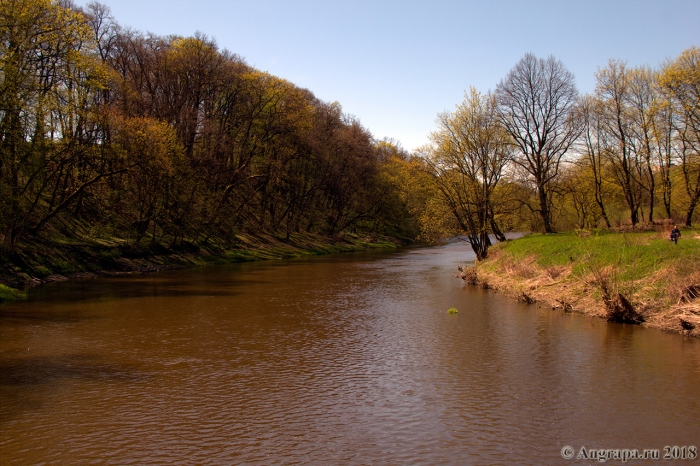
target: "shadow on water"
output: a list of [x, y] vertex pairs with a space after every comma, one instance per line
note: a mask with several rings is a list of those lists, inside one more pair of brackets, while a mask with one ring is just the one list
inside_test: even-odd
[[[174, 270], [114, 277], [88, 278], [48, 284], [29, 289], [27, 300], [19, 303], [0, 306], [0, 319], [6, 318], [35, 320], [74, 321], [83, 318], [70, 311], [63, 313], [45, 309], [28, 312], [25, 304], [42, 303], [76, 303], [88, 301], [101, 301], [151, 297], [195, 297], [199, 296], [222, 297], [231, 297], [239, 295], [241, 287], [261, 287], [272, 285], [277, 278], [277, 270], [292, 264], [317, 263], [342, 265], [364, 259], [380, 258], [401, 251], [409, 251], [421, 246], [411, 245], [398, 249], [381, 249], [286, 259], [203, 266], [182, 270]], [[256, 279], [243, 275], [256, 272], [264, 272], [256, 274]]]
[[56, 387], [66, 383], [91, 384], [107, 384], [111, 385], [121, 383], [131, 384], [143, 382], [152, 378], [152, 374], [140, 370], [132, 364], [102, 362], [93, 354], [68, 354], [49, 356], [25, 356], [17, 355], [0, 359], [0, 389], [4, 401], [0, 406], [0, 423], [8, 422], [32, 411], [37, 412], [47, 406], [48, 393], [55, 391]]
[[134, 365], [108, 363], [100, 362], [96, 356], [88, 354], [70, 354], [66, 355], [44, 356], [33, 356], [6, 358], [0, 359], [0, 386], [25, 386], [51, 383], [61, 379], [81, 379], [106, 381], [137, 382], [148, 377], [146, 373], [138, 371]]
[[99, 317], [89, 315], [70, 309], [32, 308], [19, 308], [9, 305], [0, 308], [0, 326], [4, 323], [20, 323], [33, 324], [46, 321], [56, 323], [62, 323], [69, 324], [91, 319], [96, 319]]
[[72, 282], [51, 285], [31, 293], [26, 301], [7, 304], [0, 307], [0, 326], [5, 322], [25, 323], [29, 324], [43, 321], [55, 323], [72, 323], [101, 318], [100, 314], [91, 311], [91, 302], [96, 306], [111, 301], [123, 301], [146, 298], [172, 298], [217, 297], [222, 298], [233, 297], [241, 293], [236, 288], [246, 285], [242, 283], [229, 283], [225, 288], [204, 284], [196, 286], [174, 282], [162, 283], [156, 282], [108, 279], [104, 280]]

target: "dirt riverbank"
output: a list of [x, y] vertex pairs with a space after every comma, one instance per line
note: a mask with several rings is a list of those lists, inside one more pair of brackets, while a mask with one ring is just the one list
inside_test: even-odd
[[667, 240], [665, 231], [633, 233], [577, 233], [553, 235], [532, 235], [497, 245], [490, 250], [488, 259], [471, 267], [463, 267], [460, 276], [467, 282], [495, 290], [524, 302], [606, 319], [612, 322], [630, 323], [693, 336], [700, 336], [700, 236], [697, 231], [687, 231], [677, 246]]

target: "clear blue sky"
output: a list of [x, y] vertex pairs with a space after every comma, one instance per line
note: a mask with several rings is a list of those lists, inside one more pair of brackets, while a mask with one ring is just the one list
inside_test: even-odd
[[[340, 102], [345, 112], [355, 115], [379, 139], [392, 136], [410, 150], [426, 142], [438, 112], [453, 109], [470, 85], [483, 92], [493, 89], [523, 55], [529, 52], [541, 57], [555, 55], [575, 75], [580, 93], [593, 92], [595, 71], [611, 58], [627, 59], [629, 66], [648, 65], [655, 67], [693, 45], [700, 46], [700, 0], [570, 0], [532, 1], [494, 0], [486, 1], [392, 0], [103, 0], [121, 25], [162, 35], [173, 34], [189, 36], [198, 31], [216, 39], [219, 46], [243, 57], [251, 65], [311, 90], [320, 99]], [[77, 0], [80, 6], [88, 0]]]

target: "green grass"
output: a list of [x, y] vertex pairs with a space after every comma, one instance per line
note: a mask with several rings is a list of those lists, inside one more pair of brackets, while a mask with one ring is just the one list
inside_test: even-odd
[[491, 249], [486, 260], [475, 265], [477, 280], [483, 286], [496, 289], [520, 300], [545, 303], [553, 308], [567, 309], [593, 316], [608, 317], [614, 310], [614, 297], [620, 293], [647, 321], [645, 325], [669, 331], [680, 331], [679, 317], [696, 318], [687, 306], [695, 306], [688, 294], [700, 285], [700, 229], [685, 229], [677, 246], [669, 241], [667, 232], [633, 232], [585, 231], [554, 234], [532, 234], [519, 239], [498, 244]]
[[26, 297], [26, 293], [20, 291], [16, 289], [0, 284], [0, 304], [3, 303], [15, 301], [27, 298]]
[[538, 266], [545, 267], [573, 265], [573, 275], [585, 274], [593, 268], [617, 267], [621, 280], [637, 280], [650, 275], [661, 268], [672, 266], [688, 272], [697, 271], [700, 259], [700, 240], [696, 239], [697, 231], [687, 230], [676, 246], [668, 240], [665, 233], [659, 232], [620, 233], [601, 231], [582, 234], [576, 232], [553, 234], [532, 234], [497, 246], [495, 251], [501, 251], [517, 261], [535, 255]]

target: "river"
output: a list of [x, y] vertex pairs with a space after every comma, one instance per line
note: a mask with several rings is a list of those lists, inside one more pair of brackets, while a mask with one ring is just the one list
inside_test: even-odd
[[665, 446], [700, 446], [700, 340], [594, 319], [512, 301], [498, 293], [468, 286], [452, 276], [458, 263], [474, 259], [467, 244], [456, 242], [438, 247], [334, 255], [313, 258], [204, 267], [146, 275], [74, 281], [35, 288], [28, 301], [0, 307], [0, 463], [8, 464], [596, 464], [596, 460], [562, 459], [562, 447], [571, 446], [575, 454], [596, 449], [658, 449], [663, 458]]

